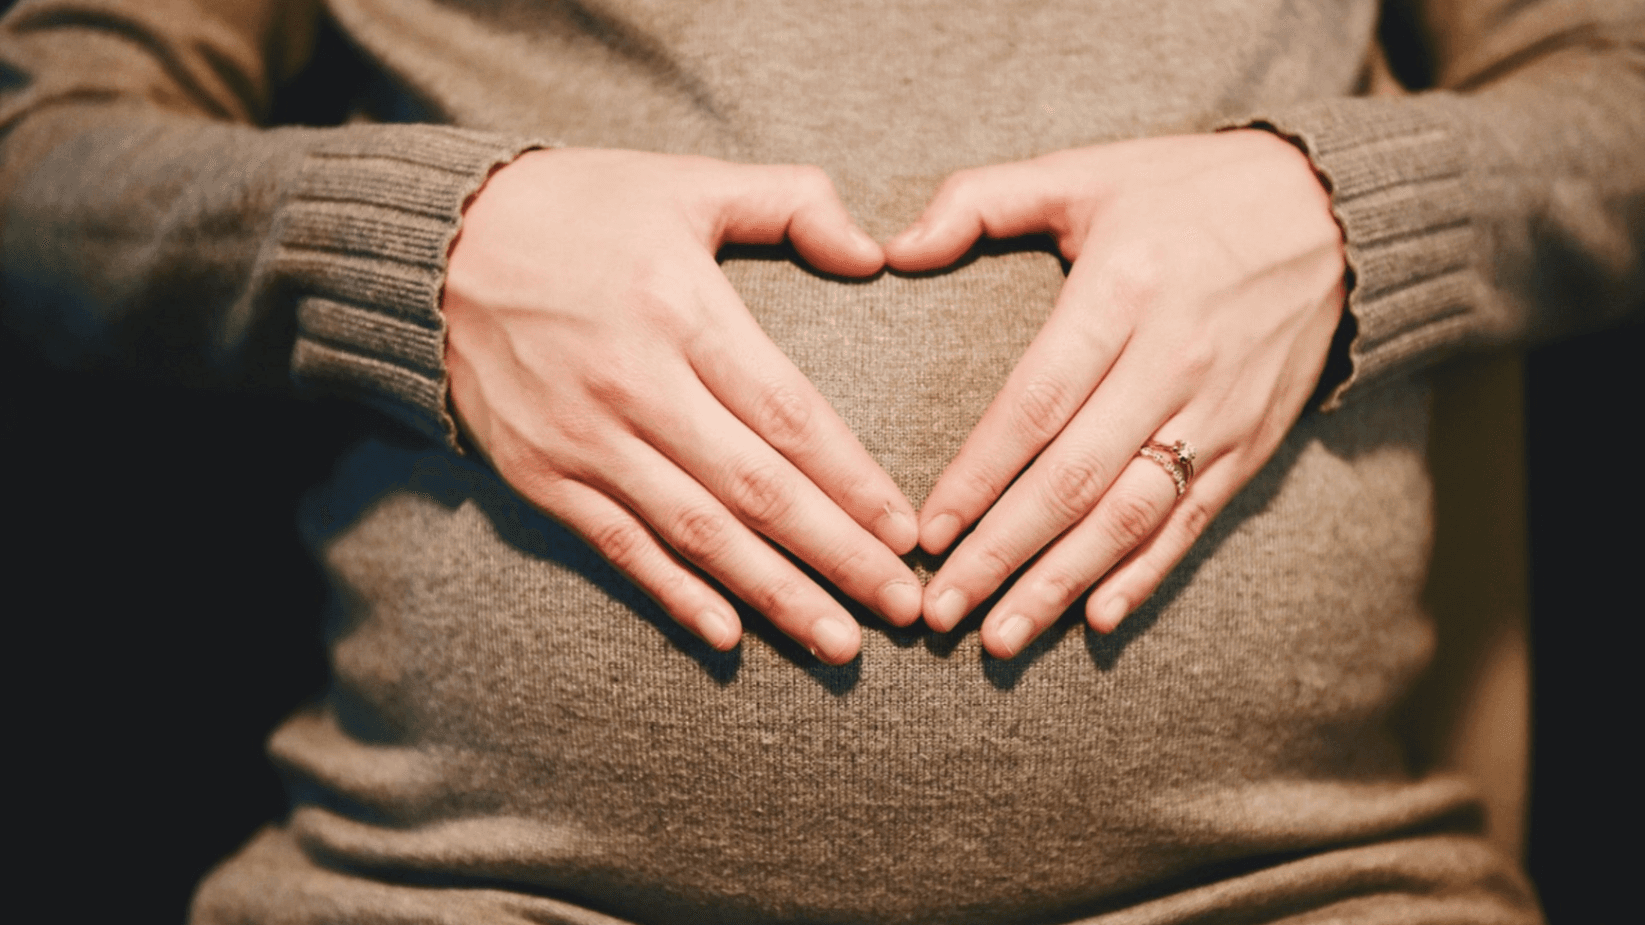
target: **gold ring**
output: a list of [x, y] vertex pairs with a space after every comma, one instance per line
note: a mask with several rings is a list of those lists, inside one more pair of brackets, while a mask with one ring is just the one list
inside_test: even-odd
[[1138, 451], [1138, 455], [1149, 459], [1160, 465], [1172, 479], [1179, 497], [1185, 492], [1194, 475], [1194, 460], [1197, 454], [1192, 445], [1180, 440], [1170, 445], [1155, 441], [1149, 441]]

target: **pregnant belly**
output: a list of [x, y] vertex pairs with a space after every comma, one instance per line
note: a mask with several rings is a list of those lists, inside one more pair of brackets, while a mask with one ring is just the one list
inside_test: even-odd
[[[1418, 604], [1428, 537], [1423, 395], [1393, 387], [1349, 411], [1305, 420], [1160, 591], [1112, 636], [1096, 636], [1070, 616], [1015, 661], [992, 660], [977, 645], [975, 616], [950, 635], [890, 629], [865, 613], [863, 655], [847, 667], [826, 667], [745, 612], [751, 631], [737, 651], [717, 654], [685, 634], [574, 536], [524, 504], [479, 464], [426, 446], [373, 438], [355, 449], [306, 509], [337, 591], [330, 640], [336, 682], [326, 700], [276, 733], [272, 751], [293, 780], [298, 806], [290, 827], [314, 858], [384, 875], [516, 887], [637, 920], [1006, 921], [1100, 906], [1243, 864], [1409, 829], [1446, 816], [1469, 799], [1453, 785], [1411, 782], [1384, 719], [1431, 649], [1431, 629]], [[783, 260], [733, 260], [726, 271], [768, 331], [813, 379], [917, 505], [1039, 326], [1062, 279], [1054, 256], [1024, 252], [989, 255], [944, 276], [845, 283], [815, 277]]]

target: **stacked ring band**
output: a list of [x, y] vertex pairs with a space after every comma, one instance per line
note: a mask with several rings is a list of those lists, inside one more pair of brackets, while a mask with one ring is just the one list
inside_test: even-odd
[[1188, 442], [1179, 440], [1170, 445], [1155, 441], [1149, 441], [1138, 451], [1138, 455], [1149, 459], [1161, 466], [1172, 479], [1179, 498], [1186, 490], [1195, 473], [1193, 464], [1196, 454], [1194, 448]]

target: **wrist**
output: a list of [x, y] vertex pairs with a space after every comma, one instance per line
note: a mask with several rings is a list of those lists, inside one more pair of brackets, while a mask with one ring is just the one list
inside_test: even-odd
[[1335, 239], [1341, 263], [1341, 298], [1337, 308], [1339, 319], [1326, 354], [1320, 377], [1305, 406], [1305, 411], [1310, 409], [1331, 410], [1336, 406], [1335, 398], [1353, 376], [1354, 366], [1351, 350], [1357, 334], [1357, 321], [1348, 307], [1348, 298], [1354, 284], [1354, 273], [1347, 259], [1346, 230], [1334, 207], [1332, 182], [1315, 162], [1307, 147], [1300, 139], [1264, 122], [1253, 122], [1247, 126], [1224, 128], [1218, 132], [1229, 134], [1246, 134], [1271, 139], [1275, 150], [1284, 153], [1281, 162], [1290, 165], [1290, 172], [1297, 176], [1305, 175], [1321, 195], [1314, 213], [1315, 219], [1328, 219], [1335, 230]]

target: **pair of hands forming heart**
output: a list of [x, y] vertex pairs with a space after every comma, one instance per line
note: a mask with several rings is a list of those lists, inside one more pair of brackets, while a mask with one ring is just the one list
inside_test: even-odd
[[[1106, 633], [1158, 585], [1220, 508], [1269, 459], [1317, 383], [1343, 304], [1344, 246], [1325, 193], [1300, 151], [1263, 131], [1122, 141], [953, 175], [916, 224], [882, 247], [855, 226], [821, 170], [623, 151], [568, 149], [528, 153], [495, 174], [470, 205], [450, 257], [444, 300], [451, 399], [462, 428], [505, 480], [530, 501], [580, 534], [689, 630], [723, 651], [741, 637], [735, 610], [685, 562], [696, 565], [828, 663], [848, 662], [860, 648], [860, 628], [833, 598], [766, 542], [776, 543], [896, 626], [924, 619], [945, 632], [1031, 558], [1040, 556], [984, 619], [982, 642], [994, 656], [1014, 656], [1101, 578], [1086, 607], [1091, 626]], [[1050, 318], [918, 513], [812, 385], [761, 331], [714, 260], [720, 245], [790, 242], [818, 270], [844, 276], [936, 269], [954, 262], [982, 235], [1000, 238], [1050, 232], [1073, 267]], [[1189, 439], [1198, 450], [1195, 479], [1181, 498], [1165, 469], [1136, 452], [1147, 441]], [[918, 545], [940, 553], [971, 523], [978, 523], [924, 590], [899, 555]]]

